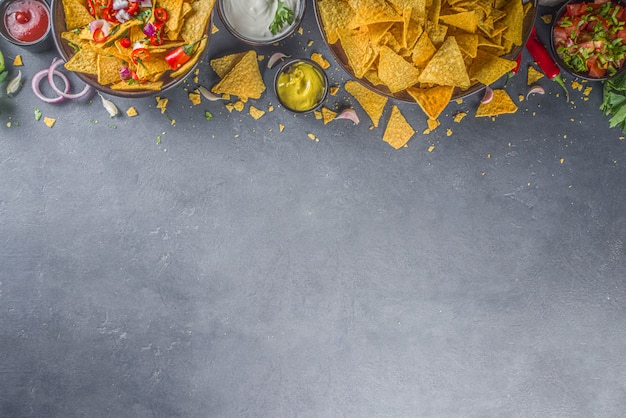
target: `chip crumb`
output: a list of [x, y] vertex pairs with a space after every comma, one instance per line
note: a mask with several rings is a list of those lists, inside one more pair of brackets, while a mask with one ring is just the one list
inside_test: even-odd
[[542, 15], [541, 18], [544, 23], [550, 25], [552, 21], [552, 15], [550, 14], [544, 14], [546, 15]]
[[167, 106], [168, 102], [168, 98], [162, 98], [158, 96], [155, 98], [157, 103], [156, 108], [160, 109], [162, 114], [165, 113]]
[[307, 44], [308, 47], [312, 46], [314, 42], [312, 41], [314, 40], [309, 40]]
[[270, 104], [268, 107], [268, 112], [270, 112], [274, 111], [274, 106]]
[[489, 153], [487, 153], [487, 159], [490, 159], [491, 158], [491, 154]]
[[302, 35], [303, 33], [303, 28], [301, 27], [299, 27], [297, 33], [298, 31], [298, 34]]
[[576, 90], [581, 91], [582, 91], [583, 85], [579, 82], [574, 80], [574, 81], [571, 82], [571, 87]]
[[337, 112], [334, 111], [326, 107], [322, 107], [322, 111], [321, 112], [324, 125], [325, 125], [332, 121], [337, 116]]
[[215, 33], [219, 32], [219, 28], [214, 24], [212, 24], [211, 33], [211, 34], [215, 34]]
[[6, 123], [6, 126], [9, 128], [11, 128], [12, 124], [12, 122], [10, 121]]
[[448, 128], [447, 127], [446, 134], [447, 136], [451, 136], [453, 133], [452, 129]]
[[423, 130], [422, 133], [424, 135], [429, 135], [431, 132], [432, 131], [428, 128], [427, 128]]
[[335, 86], [331, 86], [329, 90], [329, 94], [332, 96], [334, 96], [338, 93], [339, 89], [339, 87]]
[[175, 126], [176, 122], [176, 121], [175, 119], [171, 119], [170, 124], [171, 122], [171, 126]]
[[244, 102], [242, 100], [238, 100], [238, 101], [234, 103], [234, 109], [240, 112], [243, 111], [243, 110], [245, 106]]
[[200, 70], [198, 69], [200, 68], [196, 68], [193, 73], [195, 74], [193, 75], [198, 75]]
[[131, 106], [126, 111], [127, 116], [132, 117], [139, 115], [136, 109], [136, 108]]
[[313, 113], [316, 120], [320, 120], [322, 119], [322, 115], [321, 111], [315, 110], [314, 109]]
[[518, 96], [519, 103], [520, 102], [524, 101], [525, 98], [524, 95], [520, 94]]
[[225, 106], [226, 108], [231, 114], [234, 109], [234, 105], [231, 103], [226, 103]]
[[462, 104], [463, 102], [463, 100], [464, 99], [460, 98], [455, 101], [457, 104]]
[[266, 112], [262, 110], [255, 107], [251, 105], [249, 108], [249, 114], [256, 120], [257, 120], [262, 117], [265, 113]]
[[481, 173], [481, 176], [485, 176], [486, 174], [483, 170]]
[[281, 134], [284, 130], [285, 126], [283, 124], [279, 124], [279, 132], [281, 132]]
[[16, 55], [13, 62], [13, 66], [23, 66], [23, 61], [21, 55], [17, 54], [19, 55]]
[[567, 134], [564, 134], [563, 137], [565, 140], [567, 138]]
[[196, 90], [193, 92], [188, 93], [188, 97], [194, 106], [200, 104], [201, 102], [201, 98], [200, 93]]
[[561, 163], [559, 164], [563, 164], [565, 160], [563, 159], [565, 158], [560, 158], [559, 162]]
[[330, 63], [319, 53], [312, 53], [311, 56], [311, 60], [315, 62], [320, 65], [323, 69], [326, 69], [330, 67]]
[[583, 95], [588, 97], [591, 92], [592, 91], [592, 87], [591, 86], [587, 86], [583, 91]]
[[428, 128], [431, 132], [433, 131], [440, 125], [440, 121], [435, 119], [429, 118], [427, 121]]
[[48, 117], [44, 117], [44, 121], [45, 125], [51, 128], [53, 127], [56, 121], [56, 119]]
[[436, 145], [432, 144], [427, 148], [429, 149], [427, 149], [429, 153], [432, 153], [434, 151], [435, 147], [435, 146]]
[[468, 113], [460, 111], [462, 112], [457, 112], [454, 116], [453, 120], [457, 123], [461, 122], [462, 119], [468, 115], [466, 114]]
[[194, 76], [193, 80], [195, 84], [199, 83], [199, 78], [198, 76]]
[[319, 142], [319, 140], [314, 134], [310, 133], [307, 134], [307, 135], [309, 139], [313, 140], [314, 141]]

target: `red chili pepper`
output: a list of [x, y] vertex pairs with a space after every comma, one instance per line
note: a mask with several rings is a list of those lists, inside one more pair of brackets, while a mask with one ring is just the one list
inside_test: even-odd
[[125, 37], [120, 39], [120, 45], [124, 48], [128, 48], [131, 46], [131, 42], [129, 38], [127, 37]]
[[135, 15], [138, 13], [139, 9], [139, 3], [137, 2], [129, 2], [129, 6], [126, 9], [127, 13], [134, 16]]
[[113, 7], [108, 7], [103, 9], [102, 10], [102, 18], [108, 21], [113, 23], [117, 23], [118, 21], [115, 15], [116, 15], [117, 11], [113, 9], [111, 8]]
[[543, 44], [541, 42], [538, 37], [534, 25], [531, 32], [531, 33], [526, 44], [527, 49], [533, 57], [537, 64], [548, 78], [556, 82], [564, 89], [566, 96], [566, 101], [569, 101], [569, 94], [566, 86], [561, 76], [559, 67], [555, 63]]
[[158, 7], [154, 9], [154, 16], [157, 21], [164, 22], [168, 20], [168, 13], [166, 9], [159, 7]]
[[93, 0], [87, 0], [87, 7], [89, 14], [95, 17], [96, 15], [96, 8]]
[[102, 43], [106, 41], [107, 40], [107, 36], [105, 35], [103, 30], [100, 28], [96, 28], [94, 31], [92, 36], [95, 42], [100, 43]]
[[169, 65], [172, 70], [176, 70], [189, 61], [194, 51], [196, 44], [206, 38], [208, 37], [204, 35], [204, 37], [190, 44], [185, 45], [177, 47], [167, 52], [165, 56], [165, 60]]
[[131, 53], [131, 59], [134, 64], [136, 64], [140, 63], [144, 61], [149, 61], [150, 57], [150, 52], [145, 48], [135, 48]]
[[520, 52], [517, 57], [515, 61], [516, 61], [516, 66], [512, 70], [508, 72], [506, 82], [505, 80], [504, 88], [508, 84], [509, 80], [518, 73], [521, 63], [522, 56], [522, 52]]
[[154, 46], [159, 46], [163, 44], [164, 42], [162, 36], [160, 32], [157, 32], [149, 38], [150, 44]]

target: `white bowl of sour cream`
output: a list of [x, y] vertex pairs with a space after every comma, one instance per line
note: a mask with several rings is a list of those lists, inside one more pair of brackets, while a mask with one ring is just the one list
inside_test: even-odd
[[304, 14], [306, 1], [302, 0], [218, 0], [217, 7], [220, 18], [229, 32], [242, 41], [252, 45], [262, 45], [277, 42], [292, 34], [300, 24]]

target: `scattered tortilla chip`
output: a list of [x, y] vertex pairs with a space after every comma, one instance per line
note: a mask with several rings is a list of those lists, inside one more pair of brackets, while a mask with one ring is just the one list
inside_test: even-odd
[[327, 124], [333, 120], [337, 114], [338, 113], [334, 111], [325, 107], [322, 107], [321, 112], [324, 125]]
[[188, 97], [191, 102], [194, 106], [200, 104], [201, 102], [201, 98], [200, 94], [196, 89], [196, 91], [188, 93]]
[[138, 115], [136, 108], [131, 106], [131, 107], [128, 108], [126, 112], [127, 116], [132, 117], [133, 117]]
[[540, 79], [544, 77], [544, 74], [536, 69], [531, 65], [529, 65], [527, 71], [527, 85], [531, 85], [534, 84]]
[[427, 116], [431, 119], [437, 119], [450, 101], [455, 87], [447, 86], [435, 86], [430, 88], [411, 88], [407, 89], [408, 93], [413, 97]]
[[56, 119], [48, 117], [44, 117], [44, 121], [45, 125], [51, 128], [53, 127], [56, 121]]
[[212, 68], [220, 78], [224, 78], [232, 69], [243, 57], [248, 52], [240, 52], [213, 59], [210, 61], [210, 65]]
[[262, 117], [265, 113], [266, 112], [253, 106], [250, 106], [249, 110], [249, 114], [256, 120], [257, 120]]
[[396, 149], [403, 147], [409, 140], [413, 136], [415, 132], [411, 125], [406, 120], [397, 106], [393, 105], [387, 126], [383, 135], [383, 140]]
[[486, 85], [490, 85], [506, 74], [518, 65], [515, 61], [502, 58], [479, 50], [469, 69], [469, 76], [472, 80], [476, 80]]
[[481, 103], [478, 107], [476, 113], [476, 117], [487, 117], [496, 116], [502, 114], [515, 113], [518, 109], [516, 105], [504, 89], [494, 89], [493, 91], [494, 95], [491, 101], [487, 103]]
[[377, 127], [385, 106], [388, 100], [387, 97], [383, 96], [368, 89], [355, 81], [349, 81], [345, 83], [345, 90], [352, 95], [359, 103], [371, 119], [374, 126]]
[[16, 55], [13, 62], [13, 66], [23, 66], [23, 61], [21, 55], [17, 54], [19, 55]]

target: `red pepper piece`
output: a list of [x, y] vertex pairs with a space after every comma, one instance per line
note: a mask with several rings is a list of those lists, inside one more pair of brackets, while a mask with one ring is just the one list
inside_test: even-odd
[[107, 36], [105, 35], [103, 30], [100, 28], [96, 28], [94, 31], [92, 36], [93, 36], [94, 41], [98, 43], [102, 43], [106, 41], [107, 40]]
[[139, 10], [139, 3], [137, 2], [129, 2], [129, 5], [126, 10], [129, 15], [133, 16], [137, 14]]
[[204, 37], [192, 43], [174, 48], [166, 53], [165, 58], [166, 61], [169, 65], [172, 70], [176, 70], [189, 61], [194, 51], [196, 44], [206, 38], [208, 37], [204, 35]]
[[548, 78], [558, 83], [563, 89], [566, 95], [566, 101], [569, 101], [569, 94], [566, 86], [561, 76], [559, 68], [537, 36], [535, 28], [533, 25], [531, 33], [526, 44], [526, 48], [533, 57], [537, 64]]
[[95, 17], [96, 17], [96, 7], [93, 0], [87, 0], [87, 9], [90, 14], [91, 15]]
[[131, 53], [131, 59], [134, 64], [136, 64], [140, 63], [144, 61], [149, 61], [150, 57], [150, 52], [145, 48], [135, 48]]
[[156, 20], [160, 22], [164, 22], [168, 20], [168, 13], [166, 9], [160, 7], [156, 7], [154, 10], [154, 16]]

